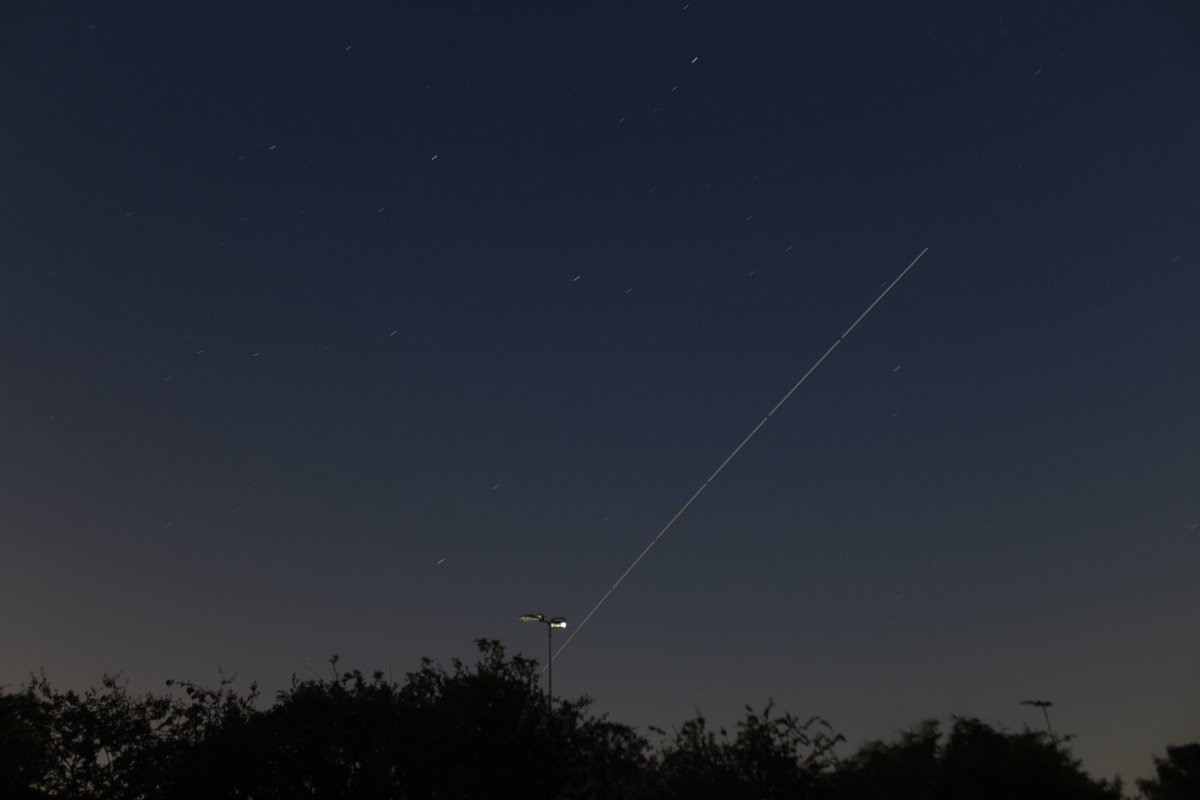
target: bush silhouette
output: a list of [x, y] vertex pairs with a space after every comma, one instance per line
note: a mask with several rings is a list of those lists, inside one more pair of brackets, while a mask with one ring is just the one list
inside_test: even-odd
[[960, 797], [984, 800], [1020, 797], [1029, 800], [1122, 800], [1119, 782], [1091, 779], [1067, 750], [1044, 733], [1027, 731], [1015, 734], [999, 731], [974, 718], [956, 718], [945, 740], [937, 721], [926, 721], [891, 743], [874, 742], [864, 745], [852, 758], [841, 764], [834, 778], [834, 798], [894, 798], [898, 800], [949, 800]]
[[1138, 781], [1138, 786], [1148, 800], [1194, 800], [1200, 797], [1200, 743], [1181, 746], [1168, 746], [1166, 759], [1155, 757], [1156, 778]]
[[802, 723], [790, 714], [776, 715], [772, 704], [768, 704], [760, 715], [747, 705], [745, 718], [737, 724], [733, 738], [725, 730], [709, 731], [705, 717], [700, 715], [684, 723], [663, 749], [657, 762], [656, 796], [664, 798], [794, 798], [798, 800], [820, 796], [821, 781], [834, 763], [832, 750], [843, 738], [833, 733], [825, 721], [814, 717]]
[[[331, 798], [421, 800], [428, 798], [616, 798], [620, 799], [793, 798], [800, 800], [984, 800], [1016, 797], [1067, 800], [1121, 800], [1119, 783], [1091, 778], [1064, 745], [1039, 732], [1006, 733], [975, 719], [956, 717], [946, 733], [937, 722], [926, 721], [892, 741], [869, 742], [843, 758], [837, 751], [844, 739], [819, 718], [803, 720], [768, 705], [758, 713], [749, 707], [731, 731], [713, 730], [699, 713], [668, 735], [660, 730], [656, 748], [630, 727], [593, 714], [587, 698], [548, 703], [539, 690], [537, 661], [507, 654], [499, 641], [479, 640], [479, 658], [472, 666], [455, 659], [447, 670], [426, 659], [400, 681], [340, 669], [334, 656], [328, 678], [295, 679], [266, 705], [253, 685], [243, 694], [224, 676], [215, 689], [191, 683], [171, 683], [174, 694], [135, 696], [117, 678], [105, 677], [98, 690], [56, 692], [44, 676], [36, 676], [17, 692], [0, 692], [0, 799], [95, 798], [127, 800], [245, 798]], [[1169, 749], [1154, 781], [1138, 781], [1148, 800], [1195, 798], [1200, 744]]]

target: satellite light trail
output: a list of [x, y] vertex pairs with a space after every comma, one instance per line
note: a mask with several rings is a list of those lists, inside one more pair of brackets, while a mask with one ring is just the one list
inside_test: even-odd
[[926, 246], [898, 275], [808, 369], [768, 413], [733, 450], [659, 531], [610, 587], [554, 653], [542, 671], [546, 670], [553, 661], [558, 658], [627, 577], [688, 509], [692, 504], [751, 440], [767, 422], [787, 401], [825, 360], [907, 274], [928, 251]]

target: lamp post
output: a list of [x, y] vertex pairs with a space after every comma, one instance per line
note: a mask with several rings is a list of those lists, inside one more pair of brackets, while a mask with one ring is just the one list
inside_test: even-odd
[[552, 634], [554, 628], [567, 628], [567, 620], [563, 617], [548, 617], [543, 614], [524, 614], [518, 618], [524, 622], [539, 622], [547, 625], [548, 641], [548, 653], [547, 666], [548, 684], [547, 693], [548, 705], [552, 705], [552, 663], [553, 659]]
[[1053, 743], [1058, 744], [1048, 716], [1048, 708], [1054, 704], [1050, 701], [1042, 700], [1022, 700], [1019, 704], [1028, 706], [1039, 707], [1043, 712], [1047, 726], [1048, 732]]

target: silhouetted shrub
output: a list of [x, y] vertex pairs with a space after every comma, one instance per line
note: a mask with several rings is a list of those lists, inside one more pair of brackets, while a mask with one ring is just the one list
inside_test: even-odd
[[1200, 797], [1200, 743], [1179, 746], [1167, 746], [1167, 758], [1154, 757], [1156, 778], [1137, 781], [1138, 787], [1144, 793], [1146, 800], [1195, 800]]
[[1026, 800], [1122, 800], [1119, 782], [1092, 779], [1065, 747], [1041, 732], [1005, 733], [973, 718], [956, 718], [948, 736], [943, 740], [938, 721], [927, 721], [890, 743], [875, 741], [862, 746], [855, 755], [840, 765], [832, 782], [832, 797], [848, 800], [958, 800], [965, 797], [980, 800], [1019, 798]]
[[[254, 685], [243, 695], [224, 676], [215, 690], [191, 683], [170, 683], [176, 694], [133, 696], [117, 678], [105, 677], [98, 690], [55, 692], [44, 676], [35, 677], [18, 692], [0, 693], [0, 799], [13, 800], [41, 798], [140, 800], [345, 798], [403, 800], [487, 798], [747, 799], [844, 800], [975, 800], [1006, 799], [1121, 800], [1119, 783], [1091, 778], [1062, 743], [1035, 732], [1007, 733], [970, 718], [957, 718], [945, 735], [937, 722], [926, 722], [888, 742], [869, 742], [844, 759], [835, 752], [843, 739], [818, 717], [803, 721], [768, 704], [760, 713], [750, 708], [732, 730], [711, 730], [701, 714], [679, 727], [655, 749], [631, 728], [591, 713], [587, 698], [548, 703], [537, 687], [539, 668], [533, 659], [507, 656], [499, 641], [480, 640], [478, 661], [471, 667], [455, 659], [447, 670], [426, 659], [401, 681], [339, 669], [335, 656], [329, 678], [295, 679], [264, 708]], [[1197, 800], [1200, 745], [1169, 748], [1154, 780], [1138, 782], [1148, 800]]]

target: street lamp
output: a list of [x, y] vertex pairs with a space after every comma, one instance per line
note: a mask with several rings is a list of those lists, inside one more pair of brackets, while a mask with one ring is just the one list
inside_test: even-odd
[[1048, 708], [1054, 704], [1050, 701], [1040, 700], [1022, 700], [1019, 704], [1028, 706], [1039, 707], [1043, 712], [1048, 731], [1052, 741], [1057, 745], [1057, 741], [1048, 716]]
[[552, 705], [552, 663], [553, 659], [552, 634], [554, 628], [567, 628], [567, 620], [563, 617], [548, 617], [542, 614], [524, 614], [519, 617], [520, 621], [527, 622], [539, 622], [547, 625], [548, 639], [548, 657], [547, 664], [548, 686], [547, 691], [548, 705]]

